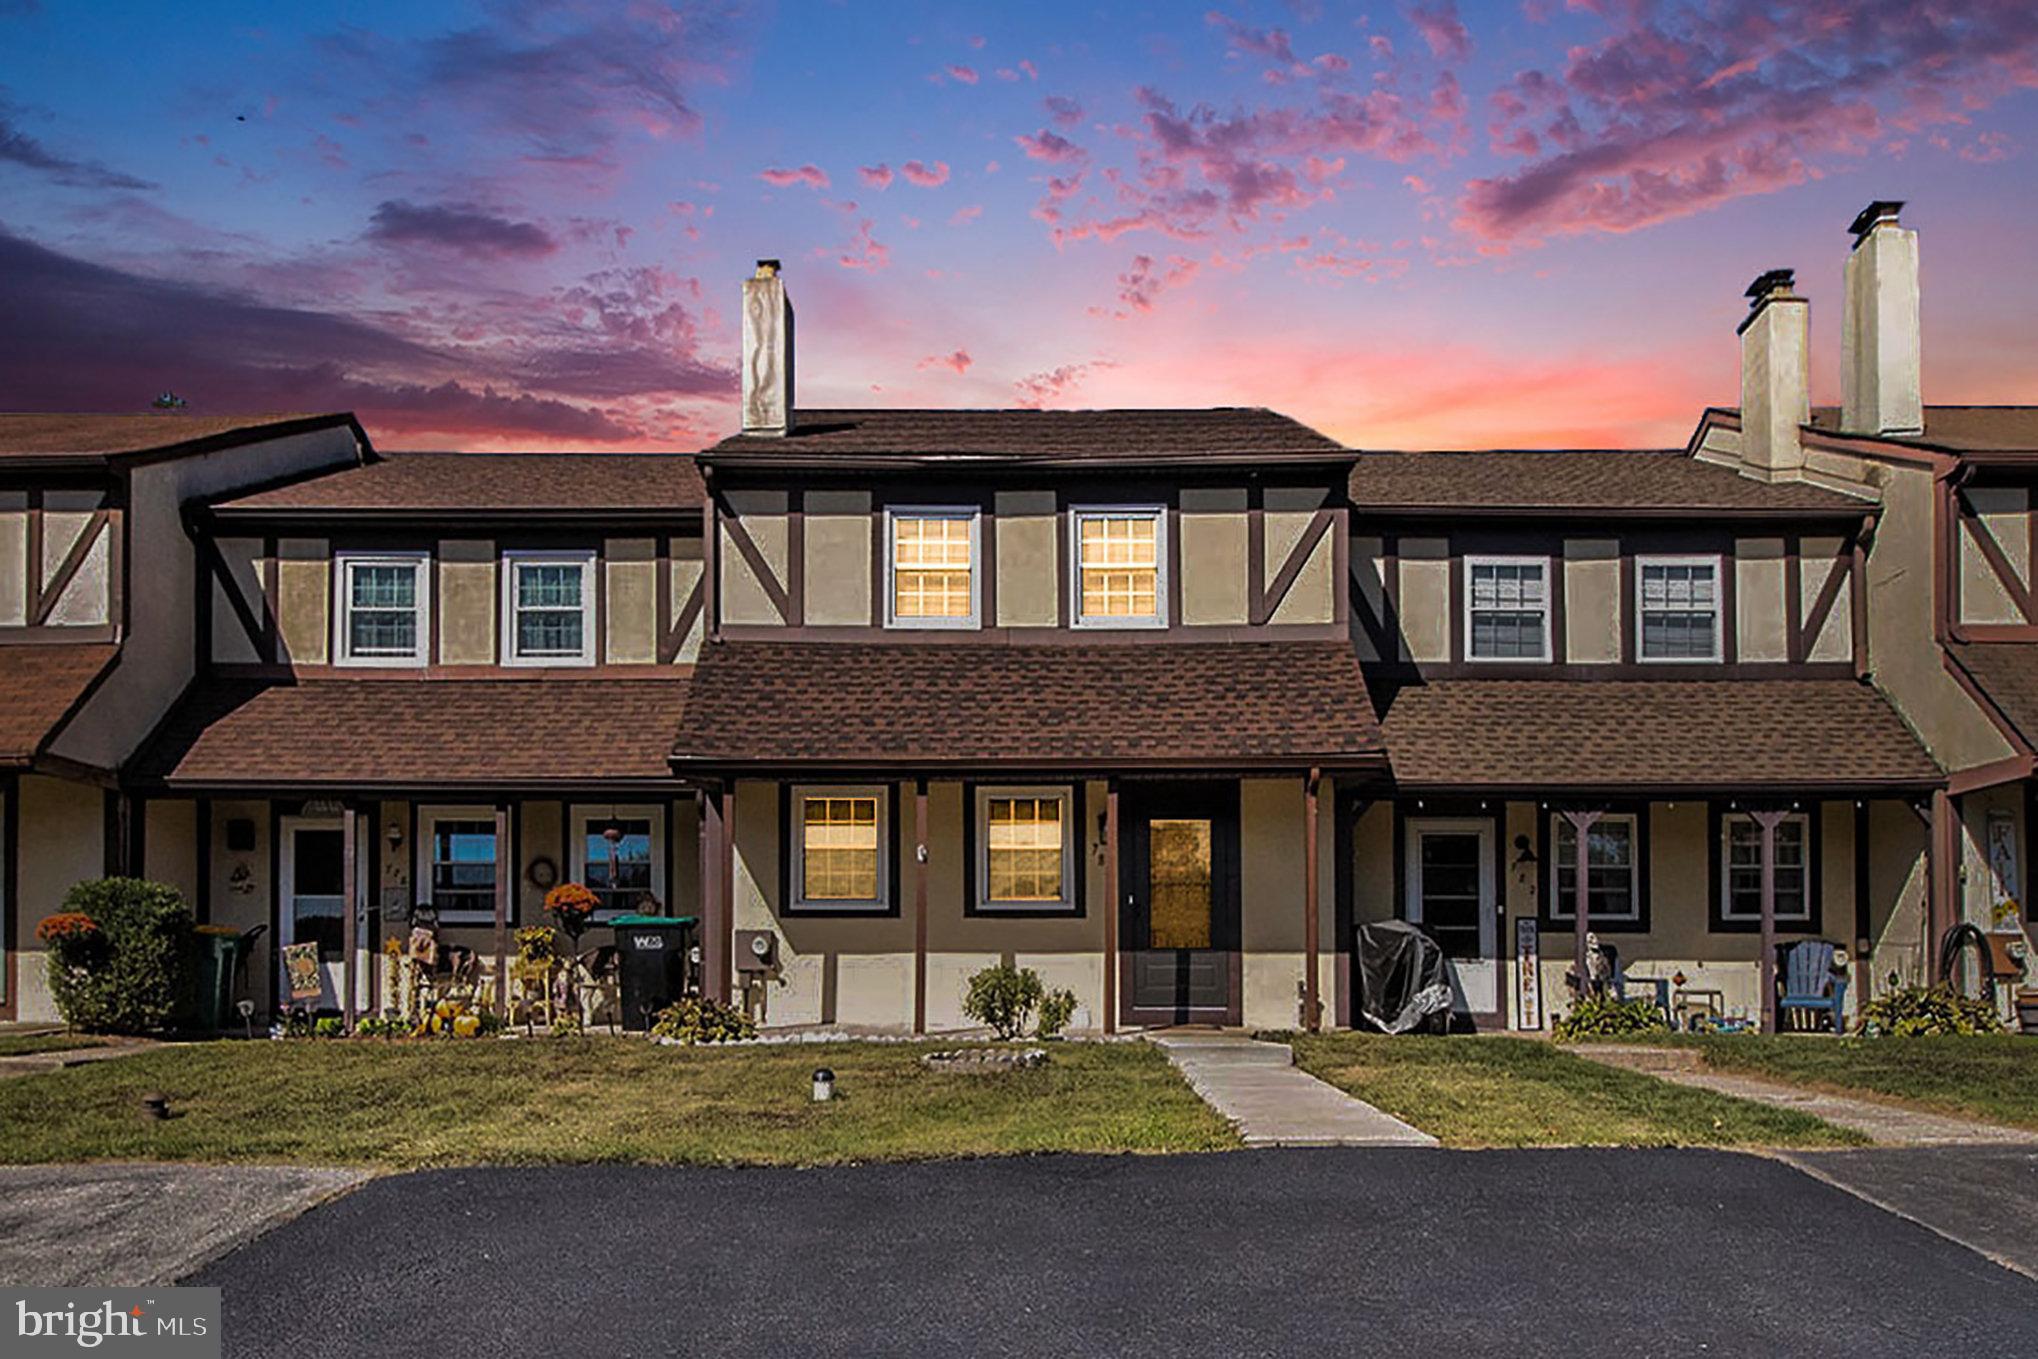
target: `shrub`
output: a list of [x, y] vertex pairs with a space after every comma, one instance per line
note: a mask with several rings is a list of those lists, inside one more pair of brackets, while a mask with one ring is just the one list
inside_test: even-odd
[[1990, 1034], [2002, 1031], [2003, 1025], [1995, 1009], [1987, 1001], [1960, 996], [1943, 986], [1911, 986], [1879, 996], [1862, 1006], [1859, 1016], [1860, 1033], [1868, 1037]]
[[313, 1028], [313, 1036], [319, 1038], [340, 1038], [345, 1034], [343, 1018], [337, 1016], [321, 1016], [316, 1019]]
[[416, 1032], [416, 1025], [393, 1008], [378, 1015], [366, 1016], [360, 1019], [355, 1030], [356, 1036], [366, 1038], [399, 1038], [408, 1036]]
[[991, 1028], [997, 1038], [1007, 1040], [1019, 1037], [1024, 1031], [1030, 1018], [1046, 997], [1040, 977], [1031, 969], [1021, 969], [1001, 964], [980, 971], [970, 977], [962, 1009], [966, 1015]]
[[653, 1037], [673, 1040], [686, 1045], [728, 1042], [754, 1038], [756, 1031], [754, 1023], [740, 1010], [704, 997], [686, 997], [658, 1012], [651, 1028]]
[[1036, 1034], [1042, 1038], [1056, 1037], [1064, 1030], [1074, 1014], [1077, 1004], [1075, 993], [1067, 989], [1057, 989], [1047, 993], [1040, 1004]]
[[[134, 878], [112, 878], [76, 883], [65, 896], [64, 912], [43, 922], [52, 932], [47, 962], [50, 990], [60, 1013], [71, 1027], [88, 1032], [145, 1033], [165, 1028], [188, 996], [193, 978], [193, 918], [175, 888]], [[81, 917], [94, 928], [88, 931], [69, 917]]]
[[1580, 1001], [1552, 1026], [1553, 1037], [1559, 1040], [1637, 1034], [1668, 1031], [1670, 1026], [1660, 1010], [1650, 1001], [1642, 999], [1620, 1000], [1609, 997], [1590, 997]]

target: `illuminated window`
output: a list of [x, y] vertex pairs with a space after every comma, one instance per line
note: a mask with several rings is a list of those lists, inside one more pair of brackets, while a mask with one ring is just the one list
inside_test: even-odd
[[795, 789], [792, 805], [798, 828], [795, 880], [798, 905], [853, 909], [879, 909], [887, 904], [887, 867], [884, 854], [887, 801], [883, 790], [878, 788]]
[[980, 906], [985, 909], [1064, 909], [1074, 906], [1072, 883], [1074, 871], [1071, 837], [1070, 792], [1066, 787], [978, 789], [976, 807]]
[[889, 623], [896, 627], [976, 627], [978, 604], [975, 564], [978, 511], [971, 509], [953, 510], [897, 510], [889, 512]]
[[1075, 625], [1103, 627], [1165, 626], [1161, 510], [1155, 508], [1075, 511]]

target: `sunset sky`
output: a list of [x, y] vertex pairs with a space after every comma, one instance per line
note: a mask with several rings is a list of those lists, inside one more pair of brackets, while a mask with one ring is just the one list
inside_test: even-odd
[[1840, 274], [1852, 215], [1872, 198], [1903, 198], [1923, 240], [1927, 401], [2038, 401], [2038, 10], [2032, 0], [1833, 0], [1797, 5], [1756, 0], [1185, 4], [595, 3], [119, 4], [0, 0], [0, 409], [138, 409], [169, 388], [199, 411], [355, 409], [381, 447], [700, 447], [734, 420], [738, 284], [759, 256], [781, 257], [798, 313], [801, 405], [1273, 405], [1360, 447], [1681, 444], [1704, 403], [1735, 403], [1741, 290], [1762, 269], [1794, 266], [1812, 304], [1816, 399], [1836, 399]]

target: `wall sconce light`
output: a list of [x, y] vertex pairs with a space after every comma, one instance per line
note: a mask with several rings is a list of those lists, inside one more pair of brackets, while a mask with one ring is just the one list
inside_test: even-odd
[[394, 854], [402, 848], [404, 841], [404, 831], [399, 823], [392, 822], [386, 827], [384, 839], [389, 850]]
[[1514, 838], [1514, 847], [1517, 852], [1513, 867], [1520, 868], [1533, 867], [1539, 863], [1539, 859], [1527, 835], [1523, 834]]

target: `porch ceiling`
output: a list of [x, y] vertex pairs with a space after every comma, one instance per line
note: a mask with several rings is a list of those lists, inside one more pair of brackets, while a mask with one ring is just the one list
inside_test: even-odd
[[1625, 789], [1701, 790], [1922, 788], [1943, 782], [1943, 774], [1887, 702], [1874, 689], [1851, 680], [1569, 681], [1470, 679], [1405, 686], [1386, 703], [1383, 724], [1396, 782], [1406, 787], [1601, 791]]
[[703, 650], [673, 754], [675, 765], [708, 768], [814, 766], [1197, 768], [1212, 770], [1383, 765], [1381, 737], [1353, 648], [1341, 642], [1210, 644], [1156, 641], [1075, 645], [850, 643], [731, 641]]
[[0, 645], [0, 766], [29, 764], [82, 702], [116, 659], [120, 648], [113, 644]]

